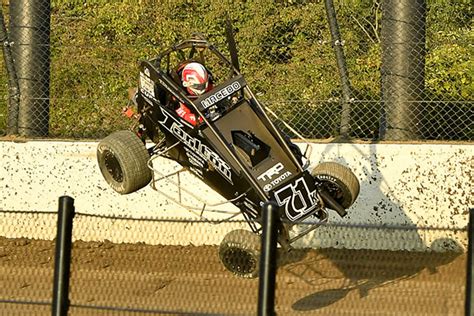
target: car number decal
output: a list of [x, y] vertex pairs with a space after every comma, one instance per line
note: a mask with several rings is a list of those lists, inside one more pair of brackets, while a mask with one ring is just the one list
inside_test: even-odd
[[275, 199], [279, 206], [285, 206], [285, 213], [289, 220], [294, 221], [299, 219], [314, 210], [318, 205], [316, 202], [316, 190], [311, 191], [306, 182], [304, 177], [299, 177], [296, 181], [276, 190], [274, 194]]

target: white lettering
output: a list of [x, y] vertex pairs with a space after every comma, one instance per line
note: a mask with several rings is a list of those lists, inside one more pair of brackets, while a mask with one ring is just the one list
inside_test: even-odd
[[272, 181], [268, 184], [264, 186], [264, 191], [268, 192], [269, 191], [274, 187], [281, 183], [284, 180], [290, 177], [292, 174], [289, 170], [282, 175], [280, 176], [276, 179]]
[[286, 172], [281, 176], [271, 182], [272, 186], [276, 186], [277, 185], [284, 180], [292, 175], [293, 174], [289, 171]]
[[282, 163], [278, 163], [257, 177], [258, 180], [263, 181], [271, 180], [272, 179], [274, 175], [278, 175], [284, 168], [283, 164]]
[[235, 92], [239, 90], [241, 87], [240, 82], [236, 81], [232, 83], [232, 84], [225, 87], [215, 93], [207, 98], [201, 101], [201, 105], [202, 105], [204, 109], [206, 109], [212, 105], [216, 103]]
[[148, 97], [154, 99], [155, 97], [154, 86], [154, 82], [145, 74], [141, 72], [140, 73], [140, 89], [143, 94]]
[[[165, 117], [160, 123], [183, 143], [191, 149], [200, 157], [206, 161], [209, 161], [215, 169], [231, 183], [233, 184], [232, 177], [231, 169], [225, 161], [221, 159], [219, 155], [210, 149], [209, 147], [202, 143], [200, 139], [193, 137], [187, 133], [182, 129], [182, 125], [178, 122], [172, 117], [167, 114], [163, 109], [162, 112]], [[168, 118], [173, 119], [171, 126], [167, 126]]]

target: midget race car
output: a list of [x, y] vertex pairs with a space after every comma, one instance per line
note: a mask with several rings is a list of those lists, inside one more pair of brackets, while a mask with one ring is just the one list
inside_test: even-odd
[[[135, 122], [130, 130], [114, 132], [99, 142], [97, 149], [98, 164], [107, 183], [119, 194], [132, 193], [159, 180], [168, 179], [169, 175], [156, 177], [157, 166], [149, 163], [158, 156], [175, 161], [187, 172], [191, 173], [239, 209], [250, 229], [240, 229], [229, 232], [222, 241], [219, 248], [219, 258], [225, 267], [238, 276], [250, 278], [258, 276], [262, 226], [262, 206], [271, 201], [278, 205], [278, 241], [281, 251], [290, 251], [292, 243], [327, 221], [330, 209], [343, 217], [359, 195], [359, 182], [349, 168], [336, 162], [323, 162], [311, 168], [309, 159], [310, 145], [303, 151], [285, 135], [270, 118], [265, 108], [257, 99], [233, 59], [229, 59], [203, 37], [198, 36], [178, 43], [165, 50], [154, 59], [142, 61], [140, 65], [139, 86], [131, 95], [132, 104], [125, 110]], [[211, 90], [195, 98], [187, 95], [178, 78], [176, 66], [186, 60], [198, 61], [213, 71], [213, 86]], [[197, 125], [190, 124], [175, 112], [176, 103], [184, 104], [200, 118]], [[307, 220], [312, 224], [295, 232], [293, 228]]]

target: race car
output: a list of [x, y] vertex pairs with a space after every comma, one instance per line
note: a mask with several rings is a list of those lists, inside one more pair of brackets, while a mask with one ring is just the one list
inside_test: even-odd
[[[229, 232], [222, 241], [219, 248], [219, 258], [227, 269], [239, 277], [252, 278], [258, 275], [262, 226], [262, 207], [267, 202], [274, 202], [278, 207], [278, 241], [281, 251], [288, 251], [294, 242], [327, 221], [330, 208], [343, 217], [359, 195], [359, 181], [348, 167], [335, 162], [322, 162], [309, 170], [309, 145], [304, 152], [270, 119], [264, 106], [258, 101], [233, 58], [229, 59], [201, 35], [180, 42], [165, 50], [155, 58], [140, 62], [139, 88], [131, 94], [132, 104], [125, 112], [135, 120], [134, 127], [129, 130], [115, 132], [100, 141], [97, 150], [98, 165], [107, 183], [119, 194], [132, 193], [150, 184], [154, 185], [156, 169], [149, 162], [159, 156], [174, 161], [214, 190], [228, 202], [237, 207], [249, 226], [250, 230], [240, 229]], [[180, 65], [191, 61], [198, 62], [212, 70], [212, 88], [201, 95], [192, 97], [187, 93], [179, 78]], [[193, 125], [177, 112], [176, 108], [183, 105], [197, 117]], [[294, 227], [308, 220], [313, 224], [293, 234]], [[230, 45], [231, 57], [235, 55]]]

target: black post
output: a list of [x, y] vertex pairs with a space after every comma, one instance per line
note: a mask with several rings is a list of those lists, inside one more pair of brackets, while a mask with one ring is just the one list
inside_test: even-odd
[[350, 127], [350, 115], [351, 89], [349, 77], [343, 49], [343, 42], [340, 35], [334, 4], [332, 0], [325, 0], [325, 5], [332, 41], [332, 45], [334, 49], [339, 73], [341, 81], [342, 91], [343, 97], [341, 117], [340, 128], [340, 135], [345, 138], [349, 137]]
[[49, 114], [50, 66], [50, 25], [51, 7], [50, 0], [16, 0], [10, 2], [10, 39], [14, 63], [19, 85], [20, 93], [18, 120], [18, 133], [22, 136], [47, 136], [49, 132]]
[[466, 278], [465, 301], [465, 316], [472, 316], [474, 311], [472, 307], [473, 297], [472, 290], [474, 286], [473, 273], [472, 273], [474, 261], [473, 258], [474, 254], [473, 253], [474, 243], [473, 245], [474, 239], [474, 209], [470, 209], [469, 212], [468, 235], [467, 261]]
[[387, 140], [411, 140], [419, 138], [420, 132], [421, 107], [424, 93], [425, 61], [426, 51], [425, 47], [426, 27], [426, 0], [382, 0], [381, 40], [382, 61], [381, 68], [381, 90], [383, 106], [383, 111], [380, 123], [380, 138]]
[[3, 9], [0, 4], [0, 44], [3, 44], [3, 51], [4, 61], [6, 68], [8, 76], [8, 83], [9, 97], [8, 108], [7, 131], [7, 135], [13, 135], [18, 133], [18, 123], [20, 91], [17, 77], [11, 50], [10, 46], [11, 44], [5, 24], [3, 13]]
[[234, 34], [232, 23], [230, 19], [230, 17], [228, 13], [226, 13], [226, 36], [228, 44], [229, 51], [231, 58], [232, 65], [239, 71], [240, 71], [240, 67], [238, 57], [237, 47], [236, 44]]
[[63, 196], [59, 198], [58, 218], [55, 259], [54, 280], [52, 312], [52, 316], [63, 316], [67, 315], [69, 304], [68, 291], [69, 293], [69, 280], [71, 256], [72, 234], [73, 219], [75, 212], [74, 199], [68, 196]]
[[277, 241], [277, 230], [278, 206], [273, 202], [268, 202], [263, 205], [262, 210], [263, 215], [262, 246], [260, 265], [258, 309], [258, 315], [260, 316], [275, 315], [274, 306], [275, 291], [276, 271]]

